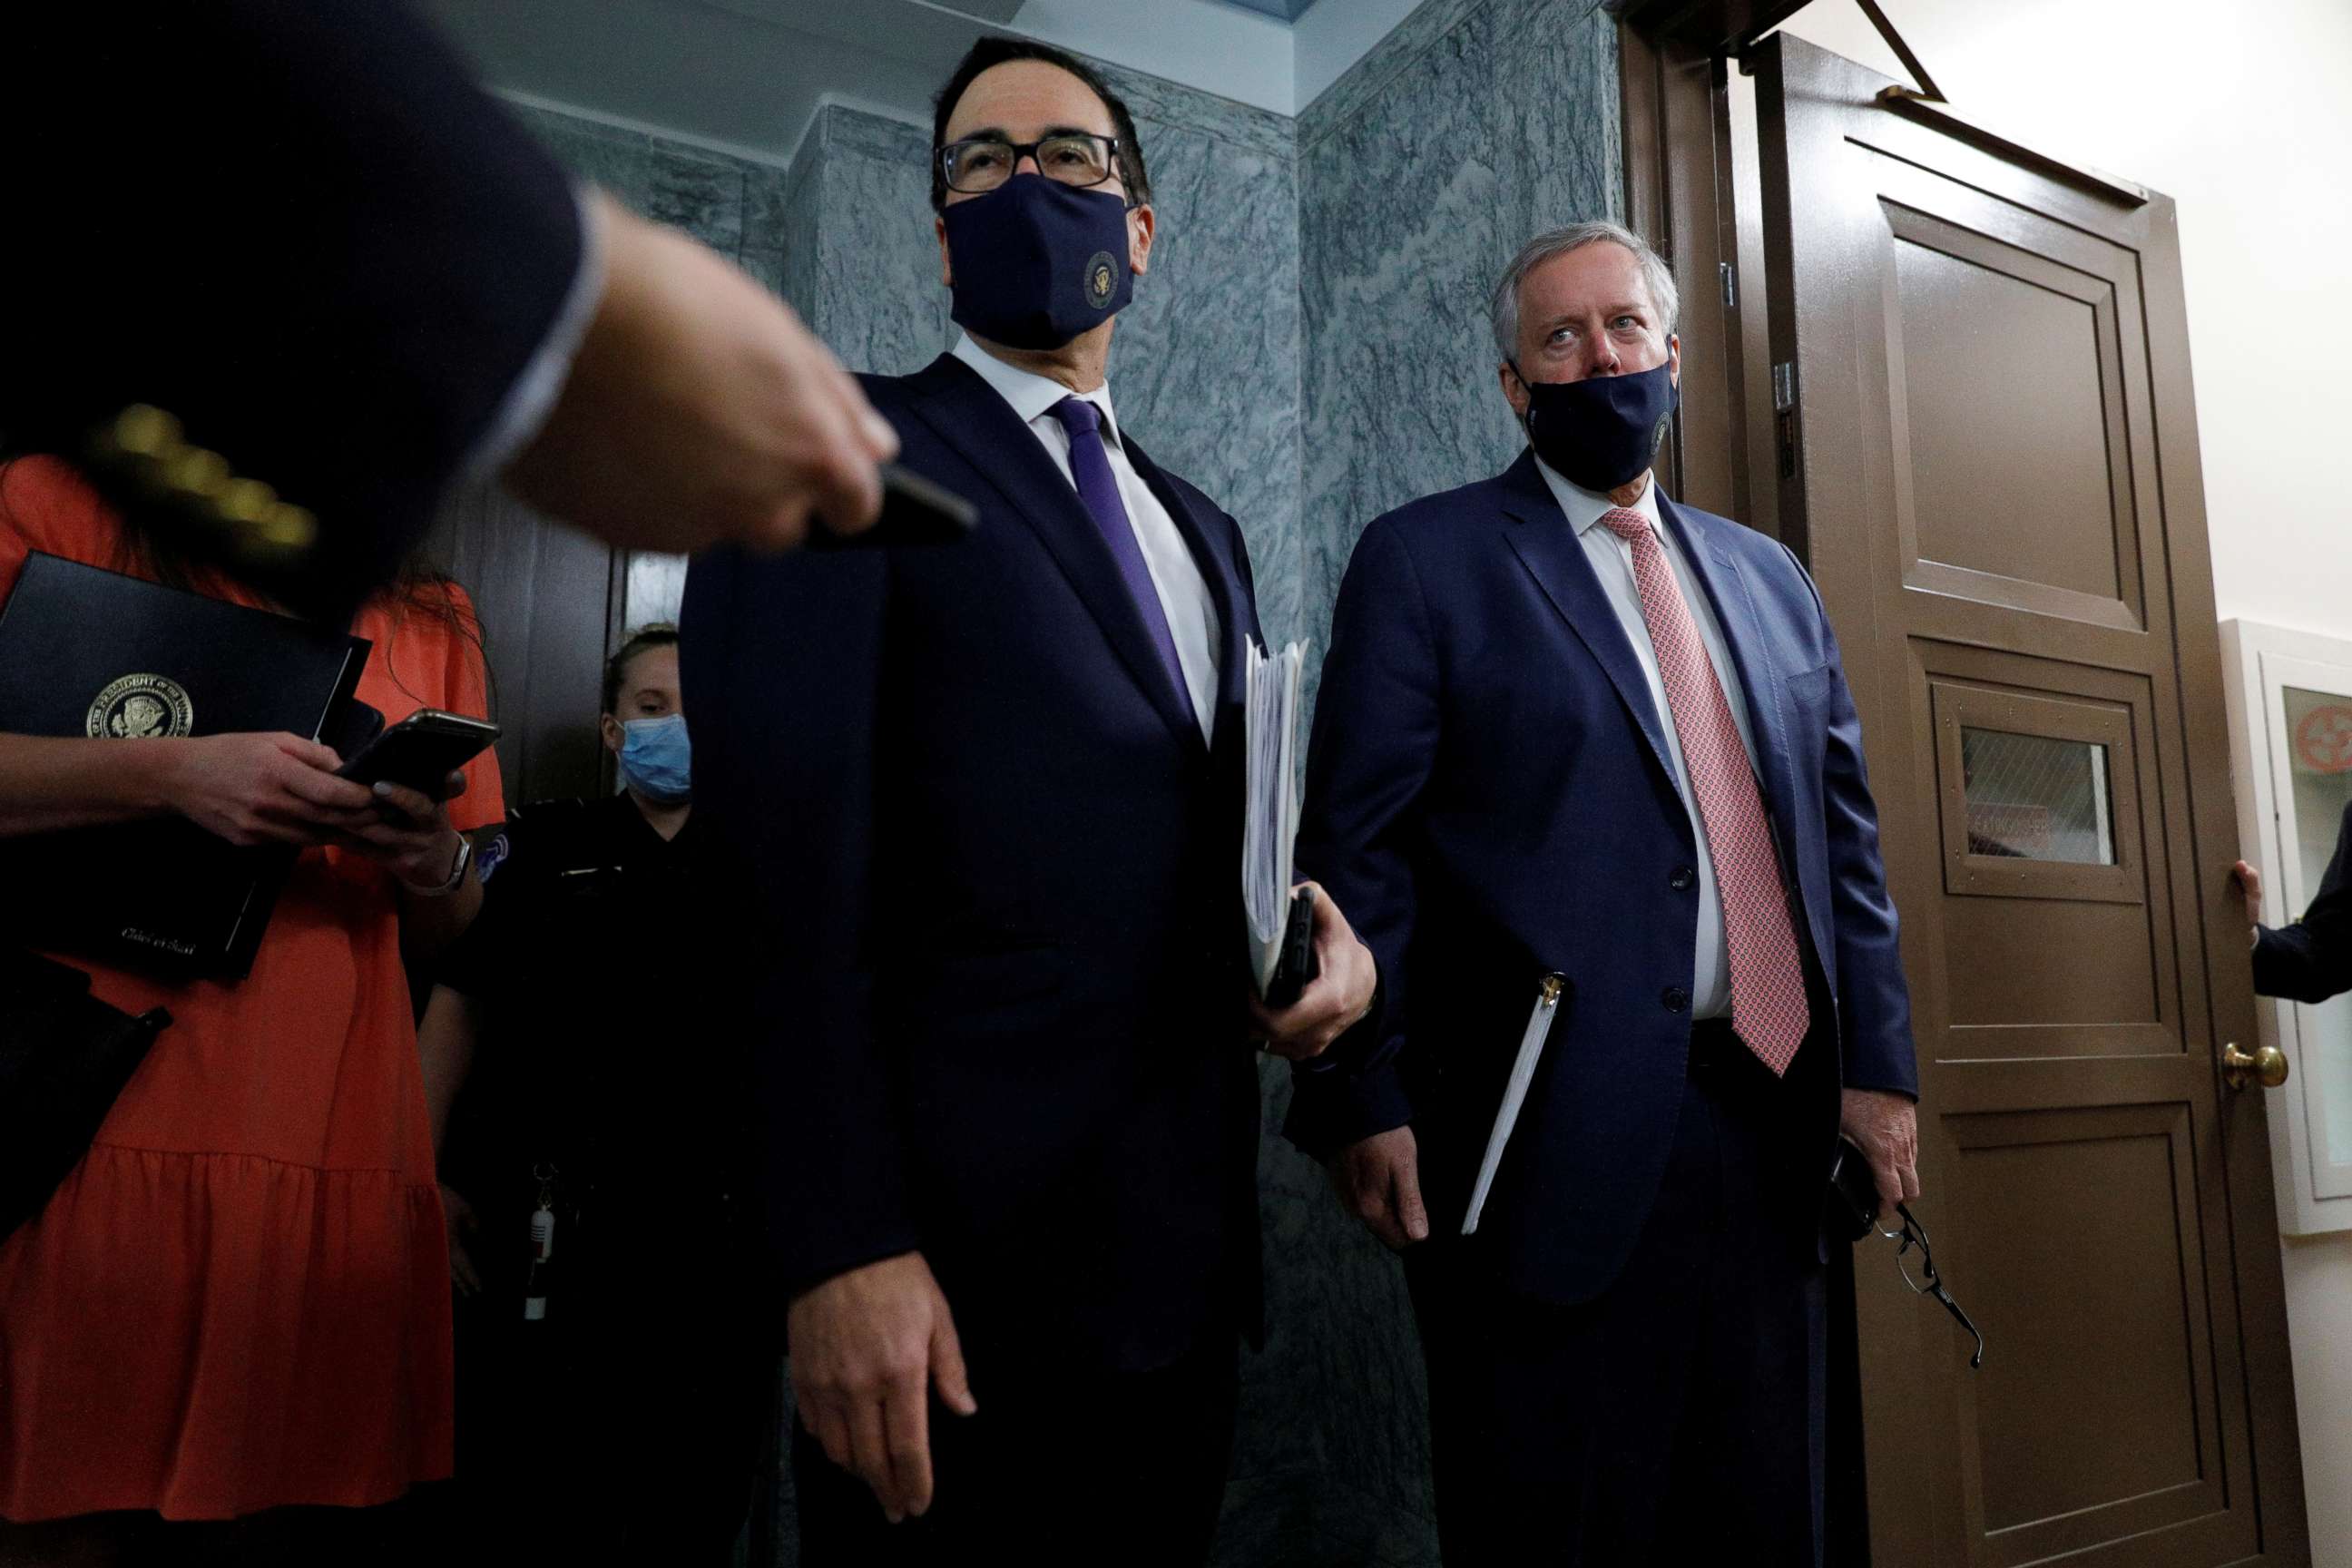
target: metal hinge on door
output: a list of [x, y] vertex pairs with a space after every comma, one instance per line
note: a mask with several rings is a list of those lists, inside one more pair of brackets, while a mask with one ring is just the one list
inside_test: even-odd
[[1793, 362], [1779, 362], [1773, 365], [1771, 374], [1777, 447], [1778, 476], [1782, 481], [1795, 479], [1797, 472], [1797, 456], [1794, 434], [1796, 371]]
[[1733, 264], [1722, 261], [1719, 265], [1723, 306], [1727, 310], [1737, 310], [1737, 294], [1736, 273]]

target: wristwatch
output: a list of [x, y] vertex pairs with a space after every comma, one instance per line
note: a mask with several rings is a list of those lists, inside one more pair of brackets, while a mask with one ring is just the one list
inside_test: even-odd
[[474, 849], [472, 840], [460, 832], [458, 848], [450, 872], [446, 881], [438, 886], [422, 886], [403, 882], [410, 892], [418, 898], [436, 899], [452, 895], [461, 887], [470, 868]]

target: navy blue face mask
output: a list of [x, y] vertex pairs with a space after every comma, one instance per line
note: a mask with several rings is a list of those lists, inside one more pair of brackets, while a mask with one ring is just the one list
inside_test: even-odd
[[1124, 198], [1110, 191], [1072, 187], [1040, 175], [1020, 174], [994, 190], [948, 205], [942, 212], [951, 265], [952, 320], [979, 337], [1007, 347], [1034, 350], [1056, 349], [1110, 318], [1130, 301], [1133, 284]]
[[1679, 399], [1667, 363], [1644, 372], [1590, 377], [1575, 382], [1531, 382], [1513, 363], [1530, 398], [1525, 423], [1528, 439], [1538, 456], [1570, 482], [1591, 492], [1608, 492], [1630, 482], [1652, 467]]

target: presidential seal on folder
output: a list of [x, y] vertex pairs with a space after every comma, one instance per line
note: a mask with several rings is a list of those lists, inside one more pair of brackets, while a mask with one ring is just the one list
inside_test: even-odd
[[[348, 743], [341, 723], [364, 707], [352, 699], [371, 644], [346, 632], [34, 552], [0, 613], [0, 731], [141, 743], [230, 732], [285, 732], [333, 744]], [[171, 816], [0, 839], [0, 879], [13, 892], [3, 915], [9, 938], [178, 977], [238, 977], [247, 970], [295, 851], [285, 846], [236, 847], [184, 819]]]

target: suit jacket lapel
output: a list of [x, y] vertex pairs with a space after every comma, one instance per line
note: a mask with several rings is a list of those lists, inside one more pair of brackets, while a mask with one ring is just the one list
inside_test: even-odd
[[1677, 791], [1664, 733], [1642, 665], [1573, 529], [1535, 468], [1532, 455], [1525, 453], [1503, 477], [1504, 510], [1516, 522], [1505, 531], [1509, 544], [1574, 635], [1582, 642], [1616, 689], [1628, 714], [1638, 728], [1669, 791]]
[[1786, 825], [1793, 795], [1793, 769], [1788, 740], [1782, 674], [1764, 635], [1744, 573], [1732, 552], [1717, 539], [1714, 530], [1684, 514], [1661, 493], [1659, 499], [1661, 521], [1674, 532], [1713, 607], [1742, 689], [1758, 747], [1760, 781], [1776, 821]]
[[988, 383], [951, 356], [942, 356], [922, 374], [923, 394], [913, 402], [914, 412], [997, 490], [1010, 510], [1035, 532], [1102, 630], [1132, 679], [1179, 736], [1201, 744], [1199, 723], [1186, 695], [1172, 689], [1164, 665], [1102, 534], [1070, 481], [1056, 468], [1034, 435]]

